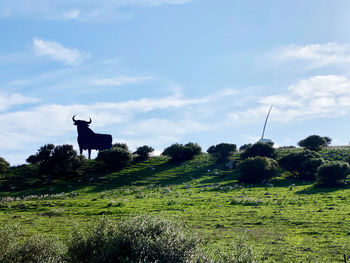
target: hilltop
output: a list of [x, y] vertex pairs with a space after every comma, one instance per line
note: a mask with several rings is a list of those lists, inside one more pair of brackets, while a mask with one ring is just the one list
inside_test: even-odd
[[[39, 232], [45, 235], [56, 236], [63, 239], [67, 237], [76, 223], [83, 225], [93, 222], [102, 216], [115, 220], [141, 214], [161, 215], [181, 221], [191, 230], [200, 232], [210, 244], [228, 249], [235, 237], [244, 235], [261, 259], [267, 262], [303, 262], [307, 261], [330, 262], [343, 262], [343, 254], [350, 255], [347, 245], [350, 232], [349, 206], [350, 191], [348, 183], [336, 188], [314, 188], [313, 182], [294, 179], [287, 171], [280, 170], [278, 176], [263, 184], [243, 184], [238, 181], [239, 175], [237, 169], [229, 169], [223, 164], [217, 164], [209, 154], [202, 154], [191, 160], [172, 164], [167, 157], [153, 157], [146, 161], [132, 164], [120, 171], [106, 173], [102, 171], [96, 173], [94, 160], [89, 161], [81, 168], [82, 174], [75, 179], [56, 180], [51, 184], [18, 175], [18, 167], [1, 177], [0, 200], [0, 224], [17, 224], [27, 229], [29, 234]], [[326, 159], [341, 160], [350, 153], [349, 148], [328, 147], [320, 152]], [[296, 151], [300, 149], [279, 149], [279, 156], [289, 151]]]

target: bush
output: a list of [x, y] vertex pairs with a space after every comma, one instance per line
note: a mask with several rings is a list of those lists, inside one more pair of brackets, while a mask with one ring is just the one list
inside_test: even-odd
[[47, 144], [38, 149], [38, 152], [34, 155], [29, 156], [26, 161], [31, 164], [37, 165], [39, 175], [47, 175], [50, 182], [52, 177], [60, 177], [75, 176], [77, 170], [81, 164], [81, 159], [71, 145], [54, 146], [53, 144]]
[[21, 263], [31, 262], [33, 263], [50, 262], [54, 263], [63, 262], [62, 258], [63, 252], [63, 247], [61, 243], [56, 240], [44, 237], [40, 235], [35, 235], [25, 239], [23, 242], [21, 239], [22, 234], [17, 227], [6, 225], [2, 225], [0, 231], [0, 262], [5, 263], [14, 263], [12, 262]]
[[112, 146], [112, 148], [116, 148], [116, 147], [124, 149], [128, 151], [129, 151], [129, 148], [127, 144], [125, 143], [114, 143]]
[[281, 167], [291, 172], [293, 176], [294, 176], [300, 179], [310, 180], [314, 180], [316, 172], [319, 166], [325, 162], [321, 155], [315, 151], [305, 150], [300, 152], [292, 152], [280, 158], [278, 161]]
[[224, 162], [228, 160], [230, 156], [234, 155], [233, 154], [237, 149], [236, 145], [234, 144], [225, 143], [221, 143], [214, 146], [214, 145], [208, 148], [207, 152], [211, 155], [215, 157], [217, 160], [217, 162]]
[[99, 151], [98, 155], [96, 159], [96, 160], [101, 161], [106, 169], [111, 170], [119, 170], [127, 166], [131, 163], [132, 159], [132, 157], [131, 153], [127, 150], [123, 148], [118, 147], [114, 147], [112, 148], [107, 150]]
[[4, 158], [0, 157], [0, 174], [6, 173], [10, 167], [10, 165]]
[[201, 152], [201, 147], [196, 143], [189, 142], [188, 144], [184, 145], [176, 143], [168, 147], [163, 151], [162, 155], [169, 156], [172, 160], [173, 161], [177, 161], [192, 160], [195, 155], [199, 155]]
[[313, 151], [319, 151], [319, 150], [327, 145], [327, 141], [329, 141], [330, 144], [330, 138], [325, 139], [325, 138], [318, 135], [312, 135], [298, 142], [298, 145], [306, 149]]
[[250, 142], [249, 144], [245, 144], [241, 146], [240, 145], [239, 151], [244, 151], [245, 150], [252, 145]]
[[68, 244], [68, 256], [71, 262], [142, 262], [146, 263], [151, 262], [185, 262], [186, 258], [196, 247], [199, 243], [199, 239], [192, 235], [188, 235], [184, 229], [178, 224], [166, 219], [144, 215], [126, 220], [118, 224], [113, 223], [106, 219], [102, 219], [97, 226], [88, 232], [84, 232], [77, 230], [73, 233], [70, 241]]
[[240, 181], [246, 183], [260, 183], [264, 181], [269, 179], [275, 175], [277, 170], [278, 164], [275, 160], [265, 157], [258, 156], [254, 157], [250, 157], [240, 162], [238, 166], [241, 175], [240, 177]]
[[316, 174], [316, 185], [321, 186], [335, 186], [341, 183], [346, 177], [349, 172], [350, 167], [348, 163], [339, 161], [329, 161], [331, 162], [326, 162], [319, 167]]
[[152, 147], [145, 145], [141, 147], [136, 148], [138, 149], [132, 154], [136, 154], [138, 155], [136, 161], [144, 161], [149, 159], [150, 155], [154, 150]]
[[273, 159], [277, 157], [276, 150], [270, 145], [271, 144], [258, 142], [246, 148], [245, 151], [240, 154], [241, 158], [244, 159], [251, 157], [259, 156], [264, 157], [272, 158]]

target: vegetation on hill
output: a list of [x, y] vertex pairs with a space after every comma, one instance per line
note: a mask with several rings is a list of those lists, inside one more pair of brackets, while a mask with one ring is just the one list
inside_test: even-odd
[[[350, 230], [348, 220], [350, 192], [347, 174], [350, 147], [324, 147], [316, 153], [298, 148], [284, 148], [274, 149], [274, 160], [258, 155], [241, 159], [243, 153], [235, 153], [227, 158], [239, 164], [232, 169], [209, 154], [196, 154], [189, 160], [178, 162], [169, 162], [170, 156], [151, 157], [145, 161], [132, 162], [132, 155], [125, 146], [115, 145], [118, 151], [126, 151], [131, 157], [126, 166], [105, 170], [103, 160], [80, 159], [80, 164], [73, 176], [55, 176], [50, 184], [47, 180], [47, 175], [39, 169], [39, 163], [11, 167], [0, 175], [0, 212], [1, 234], [10, 231], [14, 235], [0, 234], [2, 238], [8, 238], [8, 242], [0, 242], [2, 261], [15, 255], [20, 259], [25, 250], [29, 257], [37, 255], [38, 261], [47, 261], [44, 256], [49, 255], [54, 259], [72, 262], [87, 262], [78, 258], [78, 251], [86, 251], [79, 256], [106, 262], [95, 257], [101, 254], [105, 257], [119, 255], [117, 244], [122, 244], [120, 231], [127, 226], [137, 228], [136, 218], [146, 218], [150, 218], [150, 224], [165, 222], [176, 222], [168, 226], [170, 236], [160, 236], [150, 243], [144, 235], [137, 237], [130, 255], [138, 255], [138, 245], [156, 247], [162, 256], [162, 244], [168, 244], [167, 249], [180, 249], [172, 252], [188, 262], [344, 262], [344, 254], [349, 257], [350, 253], [347, 247]], [[246, 175], [254, 180], [242, 180], [246, 166]], [[19, 226], [24, 232], [14, 232], [14, 226]], [[180, 235], [171, 234], [174, 225], [176, 230], [179, 225], [183, 226], [174, 232]], [[201, 238], [193, 243], [194, 233]], [[186, 240], [188, 231], [191, 238]], [[149, 258], [155, 260], [153, 253]], [[323, 160], [318, 165], [316, 160]], [[101, 247], [91, 247], [95, 244]]]

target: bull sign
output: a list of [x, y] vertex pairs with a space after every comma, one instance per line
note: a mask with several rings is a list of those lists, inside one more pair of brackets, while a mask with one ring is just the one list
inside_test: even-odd
[[91, 156], [91, 150], [103, 150], [112, 148], [112, 136], [107, 134], [98, 134], [93, 132], [89, 127], [89, 126], [92, 122], [91, 117], [89, 122], [82, 120], [75, 120], [75, 114], [72, 118], [73, 122], [77, 127], [78, 136], [77, 139], [79, 146], [80, 154], [82, 154], [84, 150], [88, 150], [88, 157], [90, 160]]

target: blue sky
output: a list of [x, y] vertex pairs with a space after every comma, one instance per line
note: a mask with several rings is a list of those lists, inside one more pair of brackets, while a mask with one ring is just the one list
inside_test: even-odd
[[256, 142], [261, 135], [264, 120], [270, 105], [274, 104], [265, 135], [279, 146], [296, 145], [298, 141], [312, 134], [332, 137], [334, 145], [347, 145], [350, 140], [348, 129], [350, 120], [350, 43], [349, 24], [350, 2], [343, 0], [294, 1], [222, 0], [98, 0], [80, 1], [74, 0], [0, 0], [0, 13], [0, 155], [13, 164], [25, 163], [25, 159], [45, 143], [72, 144], [78, 149], [76, 141], [77, 131], [71, 119], [74, 114], [78, 120], [92, 118], [91, 128], [97, 133], [111, 133], [115, 142], [125, 142], [133, 149], [146, 144], [155, 148], [158, 153], [173, 143], [198, 142], [205, 151], [210, 145], [224, 142], [242, 144]]

